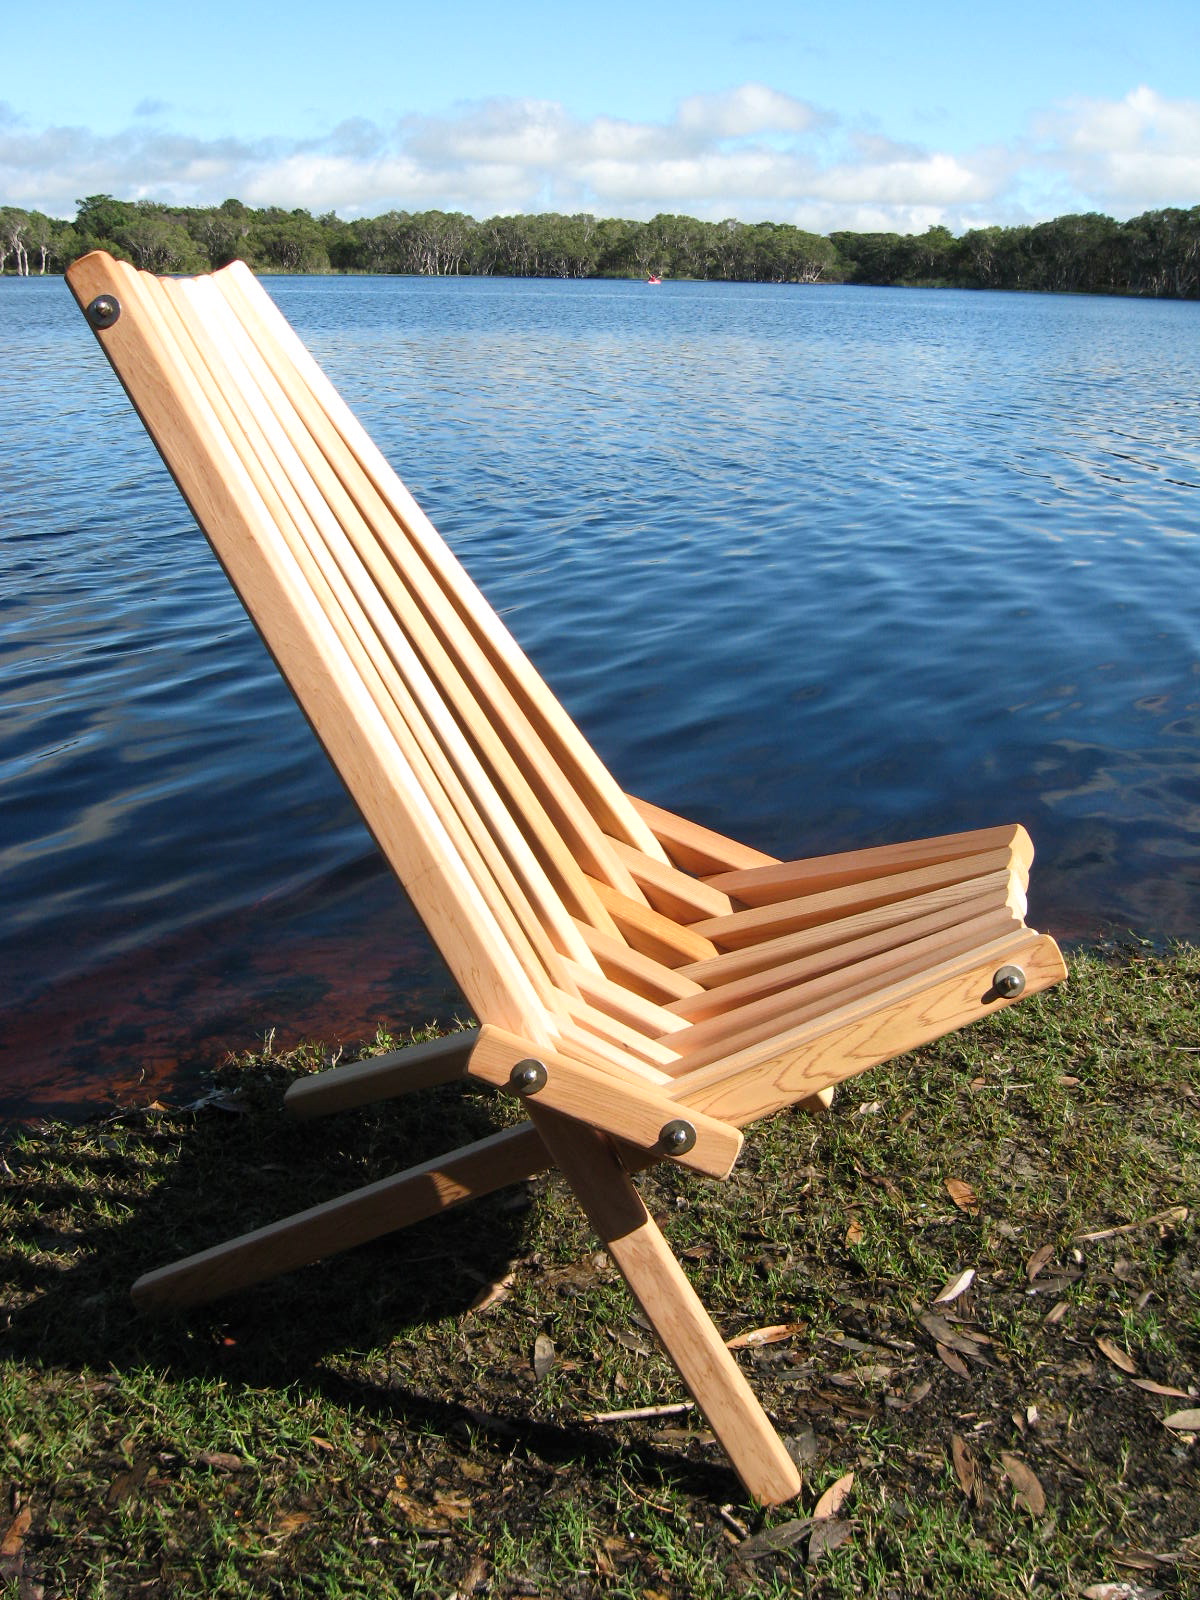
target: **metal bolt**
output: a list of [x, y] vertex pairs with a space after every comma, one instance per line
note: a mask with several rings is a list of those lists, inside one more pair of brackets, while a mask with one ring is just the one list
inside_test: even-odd
[[993, 990], [996, 995], [1005, 999], [1015, 999], [1024, 991], [1026, 984], [1026, 977], [1023, 969], [1015, 965], [1006, 965], [998, 969], [993, 978]]
[[694, 1148], [697, 1138], [696, 1129], [691, 1123], [683, 1119], [675, 1119], [666, 1123], [660, 1131], [660, 1143], [666, 1152], [672, 1156], [678, 1156], [686, 1153]]
[[530, 1058], [518, 1062], [512, 1069], [509, 1076], [509, 1086], [515, 1093], [528, 1096], [535, 1094], [545, 1087], [548, 1075], [545, 1065], [540, 1061]]
[[121, 313], [120, 303], [115, 296], [103, 294], [94, 299], [88, 306], [85, 314], [91, 326], [97, 330], [104, 330], [115, 324]]

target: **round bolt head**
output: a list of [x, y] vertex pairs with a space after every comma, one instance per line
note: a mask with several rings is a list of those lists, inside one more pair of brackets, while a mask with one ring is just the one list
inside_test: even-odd
[[673, 1156], [685, 1154], [695, 1146], [697, 1137], [695, 1127], [684, 1119], [675, 1119], [665, 1124], [660, 1132], [660, 1143], [667, 1153]]
[[1024, 991], [1026, 984], [1025, 972], [1017, 965], [1006, 965], [998, 969], [993, 978], [993, 990], [1000, 998], [1015, 999]]
[[109, 328], [118, 320], [121, 310], [120, 303], [114, 296], [103, 294], [95, 298], [86, 309], [87, 320], [94, 329], [101, 330]]
[[544, 1087], [547, 1080], [547, 1069], [543, 1063], [529, 1057], [515, 1064], [509, 1075], [509, 1084], [513, 1091], [522, 1095], [534, 1095]]

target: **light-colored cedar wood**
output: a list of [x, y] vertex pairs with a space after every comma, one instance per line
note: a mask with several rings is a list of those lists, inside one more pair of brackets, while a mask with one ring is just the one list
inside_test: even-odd
[[[602, 840], [594, 821], [568, 843], [554, 829], [509, 747], [524, 749], [537, 742], [530, 728], [511, 725], [517, 713], [511, 704], [482, 703], [478, 697], [494, 672], [421, 562], [411, 555], [404, 561], [404, 542], [386, 522], [386, 509], [365, 480], [345, 445], [326, 420], [317, 440], [318, 418], [305, 425], [296, 401], [305, 397], [294, 374], [270, 365], [252, 349], [244, 355], [249, 378], [270, 409], [302, 469], [289, 468], [299, 492], [384, 643], [420, 711], [453, 762], [460, 779], [474, 797], [516, 868], [529, 877], [526, 858], [531, 849], [555, 879], [570, 911], [595, 919], [599, 909], [575, 857], [588, 851], [588, 834]], [[175, 284], [174, 293], [196, 301], [209, 314], [201, 321], [202, 335], [210, 336], [233, 315], [209, 279], [196, 284]], [[533, 895], [546, 903], [546, 921], [561, 942], [565, 933], [554, 921], [561, 914], [534, 877]], [[447, 632], [457, 650], [457, 660], [441, 640]], [[227, 326], [226, 349], [239, 330]], [[476, 682], [469, 687], [463, 670], [475, 671]], [[513, 827], [513, 814], [521, 816], [525, 831]], [[508, 741], [500, 736], [499, 726], [508, 728]]]
[[881, 878], [895, 873], [1003, 850], [1026, 888], [1033, 849], [1027, 831], [1019, 825], [969, 831], [819, 857], [724, 872], [708, 877], [708, 884], [750, 907], [800, 895]]
[[[604, 1063], [617, 1067], [644, 1063], [658, 1071], [670, 1072], [677, 1058], [677, 1052], [671, 1044], [644, 1033], [633, 1023], [620, 1020], [612, 1011], [602, 1009], [581, 998], [562, 996], [561, 1003], [568, 1021], [559, 1024], [560, 1042], [570, 1051], [570, 1038], [588, 1040], [591, 1049], [600, 1051]], [[672, 1032], [683, 1032], [677, 1028], [672, 1017]]]
[[[552, 992], [543, 975], [547, 971], [558, 982], [552, 937], [576, 956], [580, 942], [574, 926], [552, 894], [544, 892], [532, 906], [526, 893], [545, 888], [517, 833], [507, 843], [527, 877], [520, 884], [482, 817], [463, 790], [443, 747], [448, 744], [470, 770], [471, 758], [455, 740], [456, 727], [442, 728], [442, 745], [427, 726], [409, 688], [394, 672], [399, 662], [407, 663], [419, 686], [423, 674], [411, 661], [411, 649], [347, 550], [341, 532], [318, 497], [244, 372], [238, 373], [236, 350], [213, 334], [219, 318], [181, 317], [180, 344], [190, 336], [205, 364], [197, 370], [198, 379], [259, 490], [276, 526], [401, 750], [409, 762], [513, 948], [521, 957], [531, 981], [549, 1004]], [[357, 608], [357, 597], [346, 581], [345, 567], [358, 579], [359, 596], [375, 608], [374, 623]], [[190, 307], [177, 284], [174, 309], [184, 314]], [[307, 503], [294, 491], [297, 485], [310, 487]], [[430, 692], [425, 709], [437, 713], [436, 697]], [[472, 773], [479, 790], [487, 789], [484, 776]]]
[[74, 264], [68, 281], [83, 307], [102, 294], [113, 294], [122, 302], [122, 316], [97, 336], [226, 571], [374, 834], [477, 1013], [528, 1030], [542, 1014], [541, 1000], [485, 903], [444, 827], [392, 737], [391, 732], [313, 598], [248, 473], [225, 436], [189, 365], [137, 272], [92, 255]]
[[580, 996], [591, 1012], [599, 1012], [640, 1036], [642, 1040], [665, 1040], [671, 1033], [685, 1030], [688, 1022], [660, 1003], [646, 998], [602, 973], [567, 963], [567, 970]]
[[317, 411], [305, 414], [320, 427], [327, 417], [355, 457], [375, 491], [397, 520], [475, 637], [482, 643], [537, 735], [572, 781], [568, 787], [603, 831], [652, 855], [660, 853], [656, 839], [561, 707], [384, 458], [254, 277], [241, 262], [213, 275], [214, 283], [261, 335], [265, 344], [281, 352], [317, 403]]
[[685, 871], [701, 877], [736, 870], [755, 870], [775, 865], [778, 859], [676, 815], [650, 802], [630, 796], [632, 805], [666, 851], [673, 864]]
[[284, 1095], [284, 1107], [298, 1120], [308, 1120], [385, 1100], [463, 1078], [477, 1038], [477, 1030], [471, 1028], [329, 1069], [295, 1081]]
[[1001, 849], [859, 882], [771, 902], [693, 924], [690, 932], [707, 938], [723, 950], [756, 943], [860, 910], [867, 910], [939, 888], [954, 890], [999, 871], [1008, 873], [1011, 882], [1019, 882], [1019, 875], [1010, 864], [1006, 851]]
[[788, 985], [696, 1023], [685, 1033], [678, 1036], [679, 1060], [672, 1070], [676, 1074], [728, 1055], [750, 1044], [835, 1009], [865, 995], [872, 995], [910, 976], [920, 976], [959, 958], [983, 957], [1023, 931], [1015, 921], [985, 918], [962, 929], [940, 930], [907, 944], [846, 962], [796, 985]]
[[919, 985], [971, 962], [988, 961], [994, 970], [1004, 964], [1012, 951], [1020, 949], [1028, 934], [1022, 928], [986, 942], [974, 939], [947, 941], [945, 935], [930, 936], [920, 954], [905, 952], [900, 960], [892, 951], [829, 974], [794, 991], [787, 991], [741, 1008], [722, 1019], [697, 1024], [687, 1035], [680, 1036], [679, 1058], [670, 1070], [678, 1079], [703, 1066], [792, 1031], [803, 1024], [833, 1014], [844, 1014], [847, 1008], [859, 1003], [876, 1006], [881, 997], [896, 993], [898, 986], [915, 980]]
[[534, 1048], [528, 1040], [485, 1024], [470, 1061], [469, 1074], [500, 1089], [509, 1089], [511, 1070], [524, 1060], [536, 1059], [548, 1070], [544, 1088], [524, 1098], [528, 1107], [545, 1107], [603, 1131], [642, 1150], [666, 1152], [662, 1144], [662, 1129], [683, 1114], [694, 1127], [696, 1136], [693, 1148], [675, 1157], [682, 1164], [715, 1177], [727, 1177], [740, 1151], [743, 1139], [736, 1128], [705, 1115], [693, 1116], [690, 1105], [682, 1110], [663, 1088], [631, 1070], [619, 1077], [613, 1068], [603, 1072], [551, 1050]]
[[716, 954], [717, 950], [712, 941], [642, 902], [635, 901], [595, 879], [594, 885], [602, 902], [626, 941], [635, 949], [657, 961], [669, 965], [703, 960]]
[[133, 1298], [138, 1305], [186, 1307], [202, 1304], [414, 1224], [460, 1203], [523, 1181], [551, 1165], [542, 1141], [529, 1122], [503, 1130], [477, 1142], [144, 1275], [133, 1287]]
[[676, 922], [687, 924], [700, 918], [727, 915], [733, 908], [730, 897], [677, 867], [656, 860], [618, 841], [613, 841], [613, 847], [618, 857], [628, 868], [635, 882], [653, 907]]
[[534, 1105], [530, 1114], [551, 1155], [573, 1189], [589, 1219], [748, 1490], [762, 1505], [778, 1505], [800, 1493], [801, 1476], [608, 1141], [593, 1129]]
[[[692, 993], [668, 1003], [666, 1010], [695, 1024], [784, 991], [801, 988], [813, 980], [884, 952], [904, 950], [931, 935], [943, 932], [952, 937], [973, 938], [983, 942], [1020, 927], [1020, 919], [1005, 903], [978, 909], [975, 902], [966, 901], [935, 912], [896, 921], [886, 927], [832, 941], [823, 940], [806, 954], [773, 962], [741, 976]], [[823, 924], [823, 931], [837, 928], [839, 924]]]
[[619, 938], [612, 938], [592, 928], [582, 927], [582, 932], [605, 974], [630, 992], [664, 1006], [704, 991], [702, 987], [694, 978], [684, 976], [677, 970], [634, 949]]
[[708, 989], [735, 982], [754, 974], [765, 974], [812, 952], [830, 950], [875, 931], [902, 930], [920, 918], [945, 912], [962, 919], [987, 910], [1004, 907], [1021, 919], [1025, 898], [1007, 871], [1001, 870], [975, 881], [957, 884], [843, 915], [836, 914], [809, 927], [744, 946], [676, 969], [677, 979], [692, 979]]
[[[860, 1002], [687, 1075], [673, 1090], [690, 1111], [700, 1109], [740, 1127], [792, 1104], [811, 1091], [837, 1083], [1014, 1003], [994, 995], [994, 964], [988, 960], [947, 977], [915, 979], [879, 996], [873, 1005]], [[1030, 933], [1026, 944], [1018, 944], [1005, 959], [1023, 967], [1028, 995], [1062, 981], [1066, 969], [1053, 939]]]

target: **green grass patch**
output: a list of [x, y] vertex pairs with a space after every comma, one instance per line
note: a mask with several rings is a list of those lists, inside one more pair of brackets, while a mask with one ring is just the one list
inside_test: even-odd
[[[788, 1335], [738, 1355], [805, 1473], [801, 1499], [764, 1516], [750, 1503], [694, 1411], [623, 1423], [586, 1420], [595, 1414], [687, 1399], [563, 1183], [553, 1175], [200, 1311], [157, 1319], [134, 1312], [126, 1290], [142, 1270], [476, 1138], [514, 1111], [501, 1100], [447, 1090], [318, 1123], [292, 1124], [278, 1110], [282, 1087], [325, 1060], [319, 1048], [228, 1062], [200, 1105], [122, 1111], [82, 1127], [36, 1124], [11, 1132], [0, 1154], [4, 1337], [0, 1365], [0, 1591], [27, 1600], [124, 1596], [633, 1597], [803, 1596], [857, 1600], [1082, 1594], [1106, 1582], [1112, 1595], [1200, 1595], [1200, 1444], [1165, 1419], [1200, 1406], [1200, 952], [1075, 956], [1068, 985], [842, 1086], [830, 1116], [781, 1115], [753, 1128], [733, 1179], [715, 1184], [666, 1165], [639, 1181], [725, 1336], [786, 1324]], [[824, 1490], [853, 1475], [832, 1515], [812, 1521]], [[538, 1336], [554, 1345], [549, 1369], [534, 1373]], [[972, 1274], [953, 1301], [937, 1295]]]

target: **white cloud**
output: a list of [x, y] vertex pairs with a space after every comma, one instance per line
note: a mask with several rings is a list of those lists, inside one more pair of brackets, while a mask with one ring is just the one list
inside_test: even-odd
[[1117, 102], [1078, 98], [1066, 102], [1038, 120], [1034, 128], [1038, 165], [1078, 197], [1078, 209], [1106, 211], [1124, 216], [1169, 205], [1190, 205], [1200, 199], [1200, 100], [1169, 100], [1143, 84]]
[[812, 105], [761, 84], [751, 83], [724, 93], [699, 95], [685, 99], [679, 107], [677, 121], [681, 129], [704, 139], [718, 138], [723, 139], [791, 132], [799, 133], [827, 120]]
[[70, 216], [79, 196], [100, 192], [186, 204], [216, 203], [232, 194], [256, 205], [302, 206], [354, 216], [398, 208], [457, 208], [481, 217], [505, 212], [553, 209], [643, 218], [665, 210], [704, 218], [789, 221], [824, 233], [846, 227], [918, 231], [939, 222], [958, 230], [983, 223], [1031, 220], [1071, 210], [1101, 210], [1120, 217], [1161, 205], [1193, 203], [1200, 195], [1200, 102], [1168, 99], [1143, 86], [1119, 101], [1074, 100], [1050, 109], [1006, 146], [958, 150], [895, 141], [873, 126], [849, 126], [824, 110], [766, 85], [751, 82], [724, 93], [691, 96], [667, 120], [580, 119], [554, 101], [500, 98], [457, 105], [439, 116], [407, 117], [388, 128], [361, 118], [346, 119], [318, 139], [205, 140], [139, 119], [118, 135], [99, 137], [78, 126], [37, 127], [0, 102], [0, 200]]

